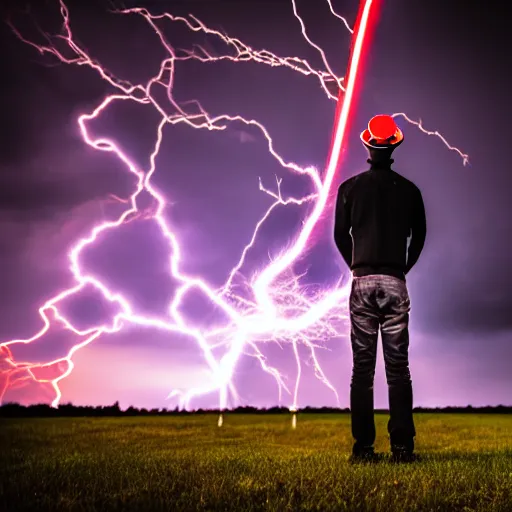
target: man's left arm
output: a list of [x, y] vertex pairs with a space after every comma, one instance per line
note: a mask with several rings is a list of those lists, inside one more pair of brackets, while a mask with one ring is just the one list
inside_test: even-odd
[[353, 242], [350, 232], [351, 225], [350, 206], [344, 193], [343, 185], [339, 188], [338, 192], [335, 211], [334, 232], [334, 238], [336, 245], [350, 270], [352, 263]]
[[427, 229], [425, 209], [422, 195], [419, 189], [416, 189], [414, 193], [413, 212], [411, 231], [412, 235], [408, 251], [407, 263], [405, 273], [406, 275], [418, 261], [424, 247]]

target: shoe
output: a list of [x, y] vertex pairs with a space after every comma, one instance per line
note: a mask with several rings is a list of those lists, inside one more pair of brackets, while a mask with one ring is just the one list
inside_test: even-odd
[[397, 447], [392, 447], [392, 453], [391, 458], [392, 462], [399, 463], [409, 463], [418, 462], [421, 458], [411, 450], [410, 450], [405, 447], [399, 446], [395, 446]]
[[356, 452], [353, 452], [349, 460], [352, 463], [374, 463], [378, 462], [382, 460], [382, 454], [375, 453], [373, 447], [368, 447]]

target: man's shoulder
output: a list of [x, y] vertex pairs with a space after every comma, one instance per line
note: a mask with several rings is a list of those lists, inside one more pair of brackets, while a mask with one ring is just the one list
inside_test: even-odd
[[414, 182], [395, 171], [392, 171], [394, 178], [413, 193], [420, 192], [419, 188]]
[[342, 193], [347, 193], [352, 189], [355, 184], [365, 178], [363, 177], [368, 174], [368, 171], [365, 171], [345, 180], [339, 187], [339, 192]]

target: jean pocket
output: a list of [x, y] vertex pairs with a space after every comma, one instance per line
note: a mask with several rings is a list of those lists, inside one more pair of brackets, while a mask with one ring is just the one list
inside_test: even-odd
[[353, 278], [352, 282], [350, 295], [349, 299], [351, 303], [359, 298], [360, 294], [360, 283], [358, 279], [359, 278]]
[[407, 288], [405, 286], [405, 290], [401, 291], [398, 297], [397, 304], [397, 308], [401, 311], [407, 311], [409, 310], [411, 305], [410, 302], [410, 296], [409, 296]]

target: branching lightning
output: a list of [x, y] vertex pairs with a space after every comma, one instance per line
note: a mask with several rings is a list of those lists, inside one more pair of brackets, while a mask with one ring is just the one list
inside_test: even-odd
[[[171, 389], [168, 397], [179, 397], [181, 407], [188, 407], [194, 397], [214, 392], [219, 393], [221, 409], [226, 407], [229, 394], [235, 401], [240, 399], [232, 382], [234, 370], [243, 355], [256, 357], [263, 371], [275, 377], [281, 403], [283, 391], [291, 395], [291, 409], [297, 409], [302, 363], [298, 346], [306, 346], [317, 378], [339, 398], [319, 363], [317, 352], [330, 339], [343, 336], [346, 330], [348, 284], [342, 285], [342, 278], [330, 289], [306, 287], [302, 283], [303, 275], [294, 275], [291, 265], [305, 253], [312, 231], [325, 210], [338, 166], [347, 124], [351, 112], [353, 95], [369, 21], [377, 0], [361, 0], [358, 26], [353, 30], [346, 20], [334, 11], [331, 1], [326, 0], [330, 11], [353, 35], [352, 55], [346, 79], [335, 75], [323, 50], [310, 39], [294, 0], [292, 8], [306, 42], [319, 52], [325, 70], [316, 69], [307, 61], [298, 57], [281, 57], [265, 49], [257, 50], [237, 39], [210, 28], [194, 16], [181, 17], [166, 13], [155, 15], [143, 7], [116, 11], [122, 16], [141, 16], [149, 25], [167, 53], [156, 74], [146, 83], [134, 84], [116, 77], [88, 54], [73, 36], [69, 11], [63, 0], [58, 1], [63, 22], [62, 33], [55, 36], [42, 32], [47, 44], [38, 44], [25, 38], [13, 24], [13, 32], [25, 43], [65, 64], [90, 67], [116, 91], [105, 97], [93, 111], [79, 115], [78, 122], [84, 142], [96, 150], [113, 153], [137, 179], [137, 185], [129, 198], [113, 198], [126, 206], [118, 219], [93, 226], [88, 236], [78, 241], [69, 252], [70, 270], [77, 285], [58, 293], [38, 308], [43, 324], [41, 330], [28, 339], [8, 341], [0, 344], [0, 369], [6, 378], [0, 393], [0, 401], [8, 390], [32, 381], [50, 384], [54, 389], [53, 407], [61, 401], [60, 382], [71, 374], [74, 368], [73, 357], [77, 351], [104, 336], [121, 330], [129, 324], [143, 325], [190, 336], [196, 343], [211, 371], [211, 380], [190, 389]], [[166, 198], [152, 183], [165, 126], [183, 123], [194, 129], [225, 130], [231, 123], [241, 123], [257, 128], [267, 143], [269, 153], [290, 173], [306, 175], [311, 181], [311, 192], [303, 197], [285, 197], [282, 192], [282, 180], [277, 180], [277, 188], [273, 191], [260, 181], [259, 189], [274, 200], [257, 225], [222, 288], [214, 289], [203, 279], [182, 272], [182, 250], [178, 234], [164, 217], [167, 204]], [[316, 79], [329, 99], [339, 100], [331, 91], [333, 81], [340, 91], [339, 113], [334, 129], [333, 143], [325, 172], [286, 161], [278, 153], [269, 131], [257, 120], [226, 114], [212, 117], [196, 99], [179, 104], [172, 95], [177, 63], [188, 60], [215, 62], [226, 60], [237, 62], [248, 61], [273, 67], [283, 67]], [[159, 227], [169, 246], [169, 273], [179, 285], [165, 317], [142, 316], [122, 295], [113, 293], [100, 280], [83, 268], [80, 259], [82, 251], [123, 224], [141, 218], [152, 219]], [[96, 138], [89, 128], [89, 122], [100, 117], [109, 107], [118, 102], [135, 102], [154, 109], [160, 116], [149, 169], [140, 169], [120, 148], [112, 138]], [[261, 227], [278, 206], [311, 203], [311, 208], [293, 242], [248, 281], [243, 274], [245, 259], [257, 239]], [[58, 309], [62, 301], [81, 292], [86, 287], [93, 287], [107, 300], [116, 305], [118, 311], [108, 325], [97, 325], [81, 331]], [[17, 344], [29, 344], [42, 337], [53, 325], [59, 325], [80, 339], [65, 355], [52, 361], [35, 363], [14, 360], [11, 348]], [[203, 330], [185, 320], [181, 310], [184, 298], [192, 291], [199, 290], [225, 314], [227, 322], [209, 330]], [[215, 55], [199, 45], [191, 49], [176, 49], [168, 42], [161, 27], [165, 23], [184, 24], [190, 31], [208, 34], [222, 40], [231, 51], [222, 55]], [[269, 342], [292, 345], [298, 372], [292, 389], [287, 380], [264, 356], [260, 346]], [[466, 164], [469, 157], [450, 145], [438, 131], [429, 131], [403, 113], [396, 113], [425, 133], [439, 138], [449, 149], [457, 152]], [[143, 191], [151, 195], [157, 207], [149, 213], [138, 209], [136, 200]], [[52, 379], [38, 377], [38, 370], [50, 367], [59, 368], [59, 375]], [[166, 91], [166, 102], [157, 99], [155, 91], [162, 88]], [[225, 348], [224, 355], [219, 358], [213, 354], [218, 347]], [[57, 42], [66, 50], [58, 50]]]

